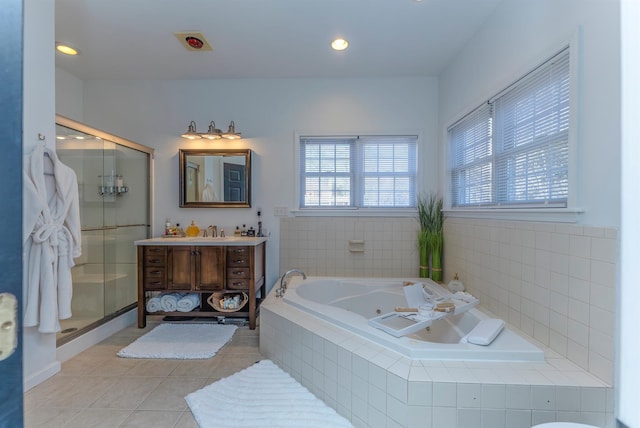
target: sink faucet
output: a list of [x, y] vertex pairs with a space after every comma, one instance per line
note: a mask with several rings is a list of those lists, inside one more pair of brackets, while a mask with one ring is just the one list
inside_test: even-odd
[[213, 225], [211, 225], [207, 228], [209, 229], [211, 233], [211, 237], [217, 237], [217, 226]]
[[284, 275], [282, 277], [280, 283], [280, 288], [276, 291], [276, 295], [277, 297], [281, 297], [283, 296], [285, 292], [287, 287], [287, 283], [286, 280], [288, 276], [294, 273], [297, 273], [301, 275], [305, 281], [307, 277], [306, 275], [302, 270], [296, 269], [291, 269], [287, 271], [286, 271]]

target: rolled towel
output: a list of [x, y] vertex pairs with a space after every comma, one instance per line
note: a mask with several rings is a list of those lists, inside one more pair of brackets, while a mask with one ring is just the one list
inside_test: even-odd
[[168, 293], [161, 296], [161, 306], [163, 311], [168, 312], [175, 312], [177, 309], [177, 303], [179, 299], [183, 296], [181, 293]]
[[152, 312], [157, 312], [162, 310], [161, 302], [161, 298], [158, 296], [154, 296], [149, 299], [146, 304], [146, 308], [147, 312], [151, 313]]
[[191, 311], [200, 305], [200, 295], [197, 293], [189, 293], [180, 298], [177, 303], [177, 310], [183, 312], [189, 312]]

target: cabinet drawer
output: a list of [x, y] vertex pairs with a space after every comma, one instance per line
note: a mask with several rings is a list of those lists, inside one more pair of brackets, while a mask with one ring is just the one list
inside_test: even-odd
[[231, 268], [236, 267], [250, 267], [250, 256], [248, 247], [227, 247], [227, 266]]
[[145, 266], [165, 266], [166, 255], [167, 247], [156, 247], [150, 246], [144, 248], [144, 260]]
[[238, 290], [249, 290], [250, 280], [248, 279], [233, 279], [229, 278], [227, 281], [227, 289]]
[[230, 279], [250, 279], [250, 269], [248, 268], [240, 268], [228, 267], [226, 273], [227, 271], [227, 278]]
[[158, 290], [166, 288], [166, 271], [164, 268], [152, 267], [146, 267], [144, 270], [144, 289], [154, 289]]

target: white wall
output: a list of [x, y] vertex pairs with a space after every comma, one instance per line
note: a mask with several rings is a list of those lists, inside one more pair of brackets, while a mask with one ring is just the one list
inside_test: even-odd
[[[448, 281], [458, 271], [470, 290], [480, 296], [481, 304], [608, 383], [613, 381], [616, 279], [620, 220], [620, 29], [619, 2], [612, 0], [505, 0], [439, 78], [440, 104], [439, 130], [441, 158], [445, 159], [447, 126], [503, 89], [574, 39], [578, 33], [580, 40], [578, 75], [578, 100], [572, 113], [577, 119], [578, 151], [578, 162], [569, 166], [578, 169], [579, 200], [577, 205], [585, 210], [577, 225], [461, 219], [448, 219], [445, 228], [445, 276]], [[443, 188], [446, 181], [444, 162], [441, 174]]]
[[571, 112], [578, 115], [579, 182], [581, 187], [579, 206], [585, 209], [581, 222], [592, 226], [618, 227], [620, 222], [620, 143], [620, 89], [619, 2], [614, 0], [505, 0], [447, 69], [441, 74], [439, 82], [440, 102], [439, 134], [441, 152], [446, 145], [446, 127], [458, 119], [466, 112], [484, 102], [568, 43], [577, 31], [581, 31], [583, 52], [579, 72], [582, 81], [579, 90], [579, 111]]
[[[192, 220], [202, 227], [213, 223], [230, 234], [236, 225], [257, 226], [257, 208], [263, 211], [263, 226], [272, 233], [267, 246], [267, 280], [269, 289], [279, 275], [279, 218], [273, 215], [273, 206], [293, 207], [294, 179], [294, 132], [420, 132], [423, 137], [420, 153], [426, 183], [435, 188], [437, 180], [436, 134], [437, 102], [437, 83], [435, 78], [349, 79], [303, 79], [180, 81], [84, 81], [83, 111], [85, 123], [155, 149], [154, 236], [162, 233], [164, 220], [168, 218], [185, 226]], [[249, 148], [254, 151], [252, 162], [252, 209], [179, 209], [178, 152], [180, 148], [204, 148]], [[245, 138], [234, 142], [187, 141], [179, 137], [191, 120], [195, 120], [199, 131], [204, 131], [211, 120], [215, 120], [218, 127], [225, 130], [232, 119]]]
[[56, 67], [55, 72], [55, 85], [56, 89], [55, 106], [56, 114], [62, 115], [66, 117], [82, 123], [83, 113], [82, 96], [83, 82], [79, 79], [62, 69]]
[[[26, 155], [37, 145], [42, 143], [38, 140], [38, 134], [43, 134], [46, 138], [46, 144], [51, 147], [55, 147], [55, 130], [54, 53], [52, 42], [54, 38], [54, 0], [25, 0], [24, 5], [24, 34], [23, 103], [23, 150]], [[39, 334], [37, 327], [23, 328], [23, 354], [24, 386], [26, 390], [54, 374], [60, 370], [60, 364], [56, 359], [56, 334]]]

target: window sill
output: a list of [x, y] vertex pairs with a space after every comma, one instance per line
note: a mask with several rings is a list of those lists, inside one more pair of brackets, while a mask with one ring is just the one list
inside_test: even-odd
[[417, 216], [417, 212], [415, 208], [378, 209], [354, 209], [307, 209], [291, 210], [290, 213], [292, 217], [415, 217]]
[[577, 223], [584, 212], [583, 208], [546, 208], [512, 209], [498, 208], [494, 209], [486, 208], [460, 208], [456, 209], [451, 209], [443, 210], [445, 217], [456, 218], [465, 218], [488, 219], [519, 221], [544, 222], [569, 223]]

